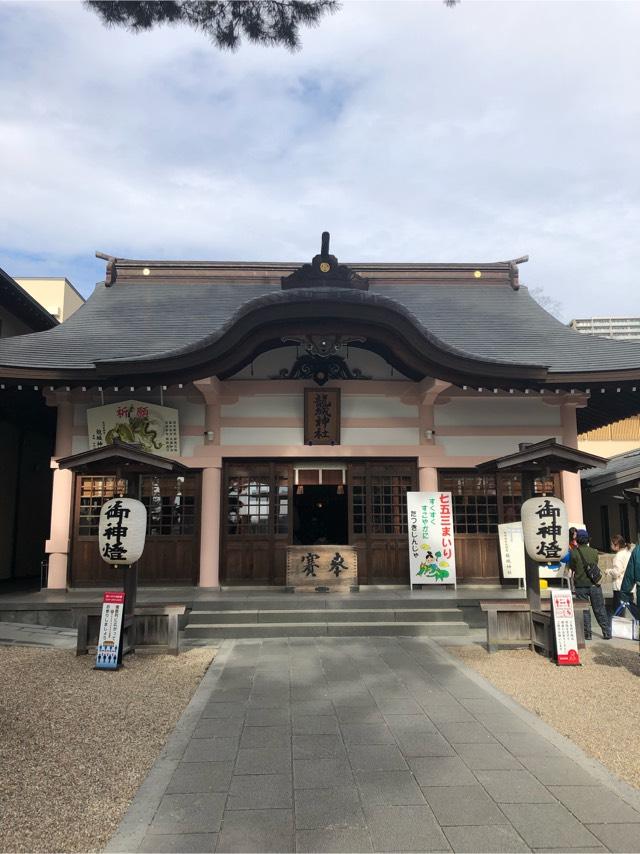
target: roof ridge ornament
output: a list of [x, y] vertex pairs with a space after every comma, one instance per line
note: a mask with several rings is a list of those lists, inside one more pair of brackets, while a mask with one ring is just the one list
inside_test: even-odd
[[117, 257], [104, 253], [100, 251], [96, 251], [94, 257], [107, 261], [107, 264], [105, 276], [105, 286], [110, 287], [115, 283], [117, 275], [116, 266]]
[[322, 233], [320, 254], [315, 255], [310, 264], [304, 264], [290, 275], [281, 277], [281, 286], [283, 290], [295, 288], [342, 288], [362, 290], [369, 290], [369, 280], [361, 276], [346, 265], [339, 263], [337, 257], [329, 253], [330, 233], [326, 231]]

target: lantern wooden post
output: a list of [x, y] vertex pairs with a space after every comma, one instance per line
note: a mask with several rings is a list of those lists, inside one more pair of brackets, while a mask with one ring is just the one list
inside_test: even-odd
[[[541, 606], [539, 568], [539, 564], [531, 558], [525, 548], [525, 565], [527, 597], [531, 611], [539, 611]], [[523, 502], [535, 496], [535, 476], [533, 472], [525, 470], [522, 473], [522, 496]]]

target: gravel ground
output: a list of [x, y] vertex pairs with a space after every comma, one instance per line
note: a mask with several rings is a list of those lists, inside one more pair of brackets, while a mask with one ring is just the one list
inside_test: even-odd
[[100, 850], [111, 836], [213, 658], [214, 649], [195, 649], [173, 656], [142, 655], [127, 657], [125, 669], [113, 673], [93, 671], [93, 656], [76, 657], [71, 651], [0, 646], [0, 852], [67, 852]]
[[640, 788], [640, 742], [637, 737], [640, 726], [640, 705], [638, 701], [640, 662], [636, 643], [633, 649], [626, 649], [596, 641], [580, 653], [583, 667], [558, 667], [547, 659], [526, 649], [500, 651], [490, 655], [480, 646], [450, 647], [448, 651], [481, 674], [499, 689], [536, 714], [631, 785]]

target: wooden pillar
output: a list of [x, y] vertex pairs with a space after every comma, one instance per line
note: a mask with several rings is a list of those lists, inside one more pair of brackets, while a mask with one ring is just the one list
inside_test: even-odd
[[[567, 508], [569, 523], [580, 523], [584, 521], [583, 516], [581, 481], [579, 473], [563, 471], [560, 475], [562, 486], [563, 500]], [[577, 431], [576, 406], [564, 403], [561, 407], [562, 435], [563, 444], [573, 448], [578, 448]]]
[[[531, 610], [539, 611], [541, 602], [540, 593], [539, 564], [531, 558], [525, 550], [525, 561], [526, 581], [527, 597]], [[522, 496], [523, 502], [535, 496], [535, 477], [534, 472], [522, 471]]]
[[438, 472], [436, 467], [420, 466], [419, 469], [419, 492], [433, 492], [438, 490]]
[[201, 531], [199, 587], [219, 589], [220, 524], [221, 502], [221, 466], [204, 467], [202, 474], [202, 494], [200, 527]]
[[209, 459], [202, 471], [201, 528], [199, 583], [200, 587], [219, 589], [220, 529], [221, 499], [221, 471], [220, 442], [221, 438], [220, 411], [221, 383], [215, 376], [206, 379], [194, 381], [194, 385], [202, 395], [205, 404], [204, 423], [204, 443], [203, 455]]
[[[71, 524], [74, 476], [72, 471], [59, 469], [54, 459], [51, 464], [54, 469], [52, 494], [50, 538], [45, 542], [45, 551], [48, 555], [48, 576], [47, 587], [51, 589], [66, 589], [68, 582], [68, 561], [70, 546], [70, 530]], [[56, 458], [72, 454], [73, 406], [69, 394], [59, 394], [50, 402], [57, 407], [57, 419], [55, 453]]]

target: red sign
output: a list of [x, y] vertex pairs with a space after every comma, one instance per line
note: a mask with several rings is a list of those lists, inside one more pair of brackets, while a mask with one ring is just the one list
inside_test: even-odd
[[558, 665], [580, 665], [577, 642], [572, 594], [570, 590], [551, 590], [552, 609], [556, 644], [556, 660]]
[[124, 592], [105, 592], [103, 596], [103, 603], [116, 604], [123, 604], [125, 600], [125, 596]]

